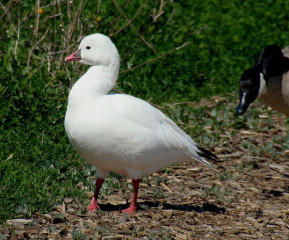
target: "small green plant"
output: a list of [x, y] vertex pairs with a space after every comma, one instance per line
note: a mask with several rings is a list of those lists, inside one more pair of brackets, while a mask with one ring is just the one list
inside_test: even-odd
[[155, 187], [153, 187], [153, 195], [156, 197], [163, 197], [163, 191], [161, 187], [157, 186]]
[[102, 239], [103, 236], [108, 236], [112, 233], [110, 232], [113, 232], [113, 226], [109, 227], [108, 225], [104, 225], [102, 226], [98, 226], [96, 229], [97, 235], [98, 233], [98, 238], [101, 239]]
[[9, 235], [14, 235], [16, 230], [15, 226], [13, 225], [11, 226], [9, 226], [8, 231], [9, 231]]
[[232, 180], [233, 178], [233, 173], [231, 172], [222, 172], [218, 173], [218, 178], [222, 181]]
[[73, 229], [71, 233], [73, 239], [76, 240], [86, 240], [88, 239], [84, 233], [80, 231], [78, 231], [75, 229]]
[[202, 193], [203, 197], [207, 198], [207, 197], [211, 196], [215, 196], [216, 199], [224, 204], [224, 203], [228, 204], [232, 201], [230, 200], [233, 196], [230, 195], [230, 191], [214, 184], [209, 188], [203, 189], [202, 188]]

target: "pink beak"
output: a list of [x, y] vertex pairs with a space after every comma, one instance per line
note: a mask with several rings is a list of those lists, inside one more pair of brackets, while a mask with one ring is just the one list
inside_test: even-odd
[[83, 58], [81, 58], [81, 52], [79, 48], [78, 50], [77, 50], [74, 52], [69, 56], [65, 58], [65, 61], [79, 61]]

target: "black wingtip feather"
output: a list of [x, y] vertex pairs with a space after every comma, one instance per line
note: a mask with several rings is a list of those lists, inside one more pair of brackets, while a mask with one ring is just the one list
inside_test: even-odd
[[214, 154], [208, 150], [207, 150], [204, 148], [197, 146], [198, 150], [199, 150], [198, 153], [201, 157], [203, 157], [208, 160], [210, 160], [215, 163], [217, 162], [218, 157]]

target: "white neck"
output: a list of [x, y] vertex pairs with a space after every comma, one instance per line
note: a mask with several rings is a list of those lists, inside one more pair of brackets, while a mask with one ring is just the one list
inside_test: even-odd
[[116, 82], [118, 77], [119, 71], [119, 59], [117, 56], [114, 61], [110, 61], [105, 64], [90, 67], [86, 73], [75, 83], [70, 92], [69, 97], [68, 104], [77, 104], [83, 102], [87, 102], [88, 99], [94, 99], [100, 96], [104, 96], [112, 89]]

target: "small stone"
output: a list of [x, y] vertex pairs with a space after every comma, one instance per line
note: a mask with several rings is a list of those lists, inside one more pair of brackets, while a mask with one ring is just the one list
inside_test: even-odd
[[191, 167], [193, 168], [189, 168], [188, 170], [194, 172], [198, 172], [202, 171], [202, 168], [198, 167]]
[[70, 203], [74, 201], [73, 200], [72, 198], [64, 198], [64, 202], [66, 203]]
[[43, 217], [48, 220], [51, 220], [52, 218], [52, 216], [48, 214], [43, 214]]
[[40, 231], [40, 234], [48, 234], [49, 233], [47, 229], [44, 229]]
[[26, 225], [33, 222], [32, 221], [31, 219], [11, 219], [13, 220], [8, 220], [6, 221], [7, 225], [13, 225], [17, 226]]

